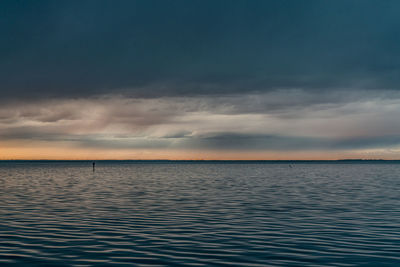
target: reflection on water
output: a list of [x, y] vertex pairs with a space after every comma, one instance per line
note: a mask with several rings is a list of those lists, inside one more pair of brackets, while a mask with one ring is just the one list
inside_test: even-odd
[[400, 165], [380, 164], [293, 164], [291, 169], [287, 164], [132, 164], [98, 163], [93, 174], [91, 163], [3, 163], [0, 168], [0, 264], [55, 265], [127, 265], [234, 265], [251, 266], [280, 265], [305, 266], [400, 265]]

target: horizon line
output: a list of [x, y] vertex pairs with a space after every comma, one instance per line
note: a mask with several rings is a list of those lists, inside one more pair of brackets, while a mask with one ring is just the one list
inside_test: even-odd
[[400, 159], [359, 159], [354, 159], [279, 159], [275, 160], [267, 159], [219, 159], [179, 159], [175, 160], [171, 159], [97, 159], [35, 159], [0, 159], [0, 162], [11, 162], [9, 161], [18, 162], [79, 162], [90, 162], [94, 161], [101, 162], [109, 161], [122, 162], [122, 161], [127, 162], [359, 162], [365, 162], [369, 161], [380, 162], [391, 162], [396, 161], [400, 162]]

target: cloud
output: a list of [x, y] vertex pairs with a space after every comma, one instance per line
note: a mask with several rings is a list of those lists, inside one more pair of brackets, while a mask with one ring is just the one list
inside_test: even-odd
[[27, 142], [38, 144], [47, 143], [66, 148], [65, 143], [77, 149], [102, 148], [106, 151], [158, 149], [168, 151], [174, 150], [253, 151], [372, 151], [385, 151], [390, 148], [392, 157], [399, 146], [400, 127], [397, 122], [400, 115], [400, 54], [398, 50], [400, 43], [398, 12], [400, 5], [398, 1], [280, 1], [243, 1], [239, 0], [169, 1], [158, 0], [138, 1], [39, 1], [6, 1], [0, 2], [0, 137], [3, 143], [12, 142], [21, 146]]
[[230, 151], [310, 151], [314, 150], [341, 151], [394, 148], [400, 146], [400, 126], [396, 123], [400, 113], [400, 94], [396, 91], [366, 91], [362, 96], [360, 92], [339, 90], [328, 93], [313, 93], [298, 89], [291, 89], [259, 94], [254, 94], [207, 97], [128, 98], [124, 96], [104, 96], [91, 99], [62, 99], [10, 102], [0, 107], [0, 138], [4, 141], [20, 141], [62, 143], [68, 143], [71, 147], [126, 150], [144, 149]]
[[398, 89], [400, 84], [398, 73], [400, 68], [399, 37], [400, 24], [397, 12], [400, 7], [399, 1], [332, 1], [328, 3], [317, 1], [156, 1], [120, 1], [116, 2], [90, 1], [66, 1], [55, 3], [51, 1], [34, 2], [2, 1], [0, 5], [0, 88], [1, 102], [17, 99], [91, 98], [106, 94], [114, 95], [119, 94], [134, 98], [189, 97], [266, 93], [280, 89], [298, 88], [312, 92], [328, 92], [344, 88], [348, 90], [371, 89]]

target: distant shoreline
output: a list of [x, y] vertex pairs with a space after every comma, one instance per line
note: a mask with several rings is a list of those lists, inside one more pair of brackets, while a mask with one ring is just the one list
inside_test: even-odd
[[303, 163], [340, 164], [361, 163], [359, 164], [370, 163], [374, 163], [378, 164], [385, 163], [399, 163], [400, 165], [400, 160], [369, 159], [340, 159], [338, 160], [0, 160], [0, 163], [9, 163], [13, 162], [20, 163], [69, 163], [67, 162], [76, 163], [83, 163], [97, 161], [95, 162], [112, 163], [161, 163], [159, 164], [166, 163], [164, 164], [173, 163], [182, 164], [186, 163], [199, 164], [207, 164], [211, 163], [218, 164], [270, 164], [277, 163], [288, 164]]

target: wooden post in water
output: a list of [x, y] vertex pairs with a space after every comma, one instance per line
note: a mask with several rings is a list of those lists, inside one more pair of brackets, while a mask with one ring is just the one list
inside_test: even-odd
[[93, 172], [95, 172], [95, 162], [92, 163], [93, 168]]

